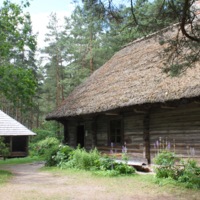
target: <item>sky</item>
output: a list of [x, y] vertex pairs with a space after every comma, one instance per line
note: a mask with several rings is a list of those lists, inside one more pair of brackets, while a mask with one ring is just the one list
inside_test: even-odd
[[[33, 32], [38, 34], [37, 38], [38, 40], [38, 47], [40, 48], [44, 47], [45, 43], [44, 44], [45, 33], [47, 33], [47, 30], [46, 25], [47, 27], [49, 21], [49, 17], [51, 13], [56, 13], [58, 18], [59, 18], [60, 23], [62, 23], [64, 18], [64, 16], [70, 16], [70, 15], [73, 10], [75, 5], [71, 3], [73, 1], [71, 0], [30, 0], [30, 7], [24, 9], [25, 12], [29, 12], [31, 16], [32, 22]], [[11, 0], [11, 2], [15, 3], [19, 3], [22, 1], [20, 0]], [[0, 0], [0, 8], [2, 5], [4, 0]]]

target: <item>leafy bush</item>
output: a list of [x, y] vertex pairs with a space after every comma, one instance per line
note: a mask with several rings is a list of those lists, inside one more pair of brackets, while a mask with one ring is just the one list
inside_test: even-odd
[[59, 142], [60, 143], [58, 139], [54, 137], [47, 137], [47, 138], [38, 142], [34, 144], [31, 144], [31, 154], [33, 155], [40, 156], [44, 156], [49, 154], [51, 150], [55, 147], [55, 148], [59, 146]]
[[157, 166], [155, 170], [157, 179], [158, 178], [171, 178], [179, 182], [187, 184], [186, 185], [186, 187], [193, 188], [200, 188], [200, 168], [198, 165], [197, 167], [197, 162], [193, 160], [187, 160], [186, 162], [182, 161], [177, 163], [179, 165], [176, 165], [177, 160], [178, 161], [177, 157], [174, 153], [165, 151], [157, 155], [154, 160], [155, 164], [157, 164], [160, 166]]
[[104, 170], [102, 171], [109, 170], [113, 170], [115, 162], [114, 158], [106, 156], [104, 156], [100, 157], [100, 159], [98, 160], [98, 164], [96, 165], [99, 170]]
[[48, 166], [55, 166], [57, 165], [57, 161], [53, 158], [57, 155], [57, 153], [59, 150], [59, 145], [54, 145], [56, 146], [52, 146], [48, 151], [46, 151], [44, 155], [43, 154], [45, 161], [45, 165]]
[[167, 166], [173, 166], [178, 159], [176, 155], [175, 154], [175, 153], [168, 151], [163, 151], [157, 155], [154, 159], [154, 163], [158, 165]]
[[166, 178], [170, 177], [174, 179], [177, 179], [179, 175], [179, 169], [175, 167], [175, 164], [178, 159], [176, 155], [172, 152], [166, 151], [161, 151], [154, 159], [154, 163], [158, 165], [160, 165], [155, 169], [156, 175], [159, 178]]
[[[54, 134], [57, 132], [58, 132], [58, 128], [57, 123], [53, 122], [45, 122], [47, 121], [43, 122], [40, 126], [40, 128], [35, 128], [34, 127], [33, 132], [37, 133], [37, 135], [31, 138], [31, 143], [36, 143], [47, 138], [48, 137], [58, 137]], [[59, 138], [60, 141], [63, 138]]]
[[117, 163], [114, 165], [114, 169], [120, 173], [118, 174], [131, 174], [135, 173], [135, 169], [133, 167], [126, 165], [128, 164], [122, 163]]
[[33, 129], [34, 132], [38, 134], [31, 139], [31, 143], [36, 143], [42, 140], [43, 140], [48, 137], [54, 137], [55, 136], [55, 132], [54, 134], [53, 132], [49, 130], [39, 129]]
[[[71, 168], [83, 170], [87, 170], [94, 171], [107, 176], [115, 176], [121, 174], [131, 174], [135, 173], [135, 169], [134, 168], [127, 165], [127, 163], [118, 163], [112, 158], [107, 156], [103, 156], [99, 153], [97, 149], [92, 150], [88, 152], [83, 148], [78, 148], [74, 150], [71, 147], [63, 145], [58, 145], [57, 142], [53, 142], [53, 146], [48, 144], [52, 144], [52, 140], [49, 139], [39, 142], [40, 150], [39, 149], [40, 154], [42, 152], [44, 156], [46, 162], [46, 166], [57, 166], [61, 168]], [[43, 152], [43, 150], [41, 150], [41, 147], [48, 149], [48, 151]]]
[[[125, 163], [118, 163], [112, 158], [107, 156], [103, 156], [95, 149], [88, 152], [84, 149], [78, 148], [71, 152], [71, 154], [66, 162], [65, 161], [59, 166], [62, 168], [74, 168], [84, 170], [90, 170], [95, 172], [95, 174], [98, 174], [106, 176], [116, 176], [122, 174], [131, 174], [135, 173], [135, 169], [134, 168], [129, 166]], [[56, 154], [59, 155], [59, 154], [60, 153]]]
[[185, 162], [182, 163], [184, 167], [182, 171], [182, 173], [180, 177], [178, 179], [179, 182], [186, 183], [186, 187], [191, 188], [195, 188], [200, 189], [200, 167], [197, 166], [197, 162], [193, 160], [187, 160], [189, 161]]
[[83, 148], [84, 149], [76, 148], [71, 154], [70, 158], [69, 159], [69, 163], [65, 166], [69, 167], [73, 167], [79, 169], [90, 170], [96, 168], [96, 166], [100, 157], [100, 156], [99, 152], [95, 149], [88, 152]]
[[0, 137], [0, 155], [3, 156], [3, 157], [5, 160], [7, 156], [8, 157], [10, 153], [9, 148], [4, 142], [4, 138]]
[[[106, 156], [102, 156], [99, 160], [97, 166], [96, 164], [97, 169], [101, 170], [102, 171], [116, 171], [110, 174], [131, 174], [135, 173], [135, 168], [132, 167], [127, 165], [127, 163], [122, 163], [116, 162], [114, 158]], [[108, 173], [109, 175], [109, 172]]]
[[49, 157], [50, 160], [51, 158], [52, 162], [48, 162], [47, 165], [50, 166], [57, 165], [55, 166], [62, 167], [63, 163], [66, 163], [68, 160], [71, 154], [71, 153], [73, 150], [72, 148], [66, 145], [59, 145], [59, 146], [56, 152], [52, 152], [52, 153]]

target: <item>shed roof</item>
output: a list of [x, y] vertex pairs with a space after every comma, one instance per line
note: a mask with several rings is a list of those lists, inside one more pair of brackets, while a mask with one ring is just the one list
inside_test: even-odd
[[36, 135], [35, 133], [31, 131], [20, 123], [6, 114], [2, 111], [0, 109], [0, 136], [23, 136]]
[[192, 68], [188, 68], [181, 76], [176, 77], [172, 77], [163, 72], [163, 64], [165, 60], [162, 58], [161, 53], [164, 49], [164, 45], [160, 45], [159, 42], [162, 37], [166, 37], [171, 38], [175, 36], [177, 32], [177, 26], [173, 26], [160, 32], [150, 35], [147, 37], [134, 41], [115, 54], [112, 58], [90, 76], [85, 82], [80, 85], [64, 100], [60, 106], [46, 117], [47, 120], [57, 119], [65, 117], [77, 116], [107, 111], [119, 108], [147, 103], [151, 103], [162, 102], [184, 98], [188, 98], [200, 96], [200, 61], [196, 62]]

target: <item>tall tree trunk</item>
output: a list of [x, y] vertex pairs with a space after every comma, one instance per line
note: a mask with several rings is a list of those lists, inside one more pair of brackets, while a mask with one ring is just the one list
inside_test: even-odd
[[91, 30], [90, 35], [90, 73], [92, 74], [94, 70], [94, 66], [93, 53], [93, 35]]

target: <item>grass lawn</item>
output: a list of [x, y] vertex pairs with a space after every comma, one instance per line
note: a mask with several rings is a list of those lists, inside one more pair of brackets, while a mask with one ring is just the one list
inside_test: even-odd
[[12, 173], [8, 171], [2, 170], [0, 170], [0, 185], [4, 184], [5, 183], [9, 180], [12, 175]]
[[15, 164], [21, 164], [30, 163], [38, 161], [41, 161], [42, 159], [38, 157], [24, 157], [22, 158], [9, 158], [5, 160], [1, 159], [0, 161], [0, 165]]
[[174, 180], [166, 179], [159, 180], [155, 178], [155, 175], [151, 174], [137, 174], [129, 176], [110, 177], [100, 176], [88, 171], [74, 170], [71, 169], [63, 170], [56, 168], [45, 168], [41, 169], [52, 173], [56, 176], [64, 176], [62, 177], [68, 176], [69, 180], [68, 184], [70, 184], [74, 187], [83, 187], [83, 185], [89, 185], [93, 186], [95, 191], [95, 187], [103, 187], [108, 193], [113, 194], [113, 198], [117, 198], [121, 196], [123, 190], [124, 199], [128, 198], [128, 199], [132, 196], [133, 199], [138, 199], [142, 198], [146, 200], [147, 196], [151, 199], [191, 199], [198, 200], [200, 196], [200, 190], [189, 189], [185, 188], [184, 185], [177, 184]]
[[[0, 164], [0, 166], [6, 167], [5, 163], [12, 166], [12, 170], [16, 170], [18, 175], [13, 177], [11, 182], [3, 185], [0, 189], [1, 198], [6, 197], [1, 200], [26, 200], [24, 199], [51, 200], [72, 199], [81, 200], [85, 199], [90, 200], [102, 200], [100, 199], [108, 200], [112, 199], [123, 200], [123, 199], [130, 200], [146, 200], [144, 199], [153, 200], [157, 199], [162, 200], [199, 200], [200, 194], [200, 190], [188, 189], [181, 185], [180, 185], [169, 179], [158, 181], [153, 174], [138, 174], [126, 176], [109, 177], [100, 175], [90, 171], [68, 169], [62, 170], [55, 167], [48, 167], [38, 168], [37, 166], [41, 167], [41, 163], [30, 164], [30, 162], [37, 161], [39, 159], [27, 158], [21, 158], [19, 159], [9, 159], [7, 162], [1, 161], [5, 164]], [[7, 182], [12, 175], [6, 171], [0, 170], [0, 185]]]

